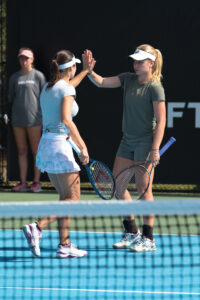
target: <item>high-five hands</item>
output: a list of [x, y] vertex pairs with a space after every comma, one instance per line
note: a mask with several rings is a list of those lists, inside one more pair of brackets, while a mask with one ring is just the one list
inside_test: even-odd
[[91, 73], [96, 63], [95, 59], [94, 59], [91, 51], [87, 49], [86, 49], [82, 55], [83, 68], [84, 70], [88, 70], [88, 73]]

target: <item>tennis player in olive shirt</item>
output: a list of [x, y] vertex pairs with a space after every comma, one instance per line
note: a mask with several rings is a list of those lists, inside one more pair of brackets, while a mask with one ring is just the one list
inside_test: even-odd
[[[123, 73], [116, 76], [104, 78], [93, 71], [87, 76], [96, 86], [104, 88], [113, 88], [122, 87], [124, 91], [123, 98], [123, 115], [122, 126], [123, 136], [117, 152], [114, 164], [113, 171], [115, 177], [120, 171], [136, 162], [143, 163], [148, 159], [152, 163], [147, 167], [156, 166], [159, 162], [159, 148], [163, 138], [166, 121], [165, 94], [161, 83], [162, 73], [162, 56], [161, 52], [150, 45], [145, 44], [137, 47], [134, 53], [130, 56], [133, 60], [134, 73]], [[155, 242], [153, 235], [154, 216], [145, 216], [141, 234], [135, 222], [134, 216], [130, 216], [125, 218], [123, 222], [125, 230], [121, 240], [112, 246], [117, 249], [132, 247], [131, 250], [137, 252], [152, 251], [156, 250]], [[142, 200], [154, 201], [152, 190], [153, 174], [152, 172], [151, 181], [148, 189]], [[126, 189], [124, 195], [116, 195], [120, 199], [129, 200], [132, 198]]]

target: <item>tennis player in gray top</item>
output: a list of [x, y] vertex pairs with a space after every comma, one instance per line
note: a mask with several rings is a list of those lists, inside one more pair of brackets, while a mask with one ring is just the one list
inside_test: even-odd
[[[18, 160], [20, 172], [20, 183], [15, 186], [11, 191], [18, 192], [28, 191], [29, 188], [26, 182], [27, 177], [28, 161], [27, 157], [28, 149], [28, 141], [29, 141], [35, 163], [36, 154], [39, 142], [41, 136], [42, 120], [41, 110], [39, 100], [40, 93], [44, 84], [45, 84], [46, 80], [44, 75], [33, 67], [34, 56], [32, 50], [28, 48], [21, 48], [18, 55], [20, 67], [20, 70], [12, 75], [9, 81], [9, 94], [8, 96], [11, 107], [11, 122], [18, 151]], [[41, 191], [40, 180], [40, 172], [36, 167], [34, 162], [34, 177], [33, 182], [30, 188], [30, 191], [35, 192]]]
[[[161, 73], [163, 60], [161, 52], [148, 44], [144, 44], [137, 47], [134, 53], [130, 56], [133, 60], [133, 65], [134, 73], [124, 73], [111, 77], [103, 77], [97, 74], [93, 71], [88, 75], [90, 80], [98, 87], [107, 88], [115, 88], [122, 87], [124, 91], [123, 98], [123, 117], [122, 126], [123, 136], [117, 152], [114, 164], [113, 171], [115, 177], [120, 171], [136, 162], [143, 163], [148, 159], [152, 163], [147, 167], [156, 166], [160, 161], [159, 150], [164, 134], [166, 119], [165, 96], [163, 87], [161, 83], [162, 74]], [[121, 240], [113, 245], [114, 248], [127, 248], [131, 246], [132, 251], [140, 252], [157, 250], [153, 236], [154, 216], [148, 216], [144, 217], [143, 230], [141, 235], [135, 222], [134, 215], [124, 219], [123, 223], [125, 231]], [[154, 172], [152, 173], [151, 180], [149, 187], [142, 200], [146, 200], [153, 201], [152, 184]], [[120, 193], [116, 198], [127, 200], [132, 199], [127, 189], [122, 196]], [[138, 183], [143, 181], [142, 174], [138, 174]]]

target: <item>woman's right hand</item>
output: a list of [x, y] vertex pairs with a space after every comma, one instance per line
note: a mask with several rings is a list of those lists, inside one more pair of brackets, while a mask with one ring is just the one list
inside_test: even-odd
[[81, 154], [79, 157], [79, 158], [83, 165], [90, 163], [89, 162], [89, 155], [86, 147], [82, 149]]
[[94, 67], [96, 62], [92, 55], [92, 52], [89, 50], [85, 50], [83, 54], [82, 53], [83, 68], [84, 70], [88, 70], [88, 73], [91, 73]]

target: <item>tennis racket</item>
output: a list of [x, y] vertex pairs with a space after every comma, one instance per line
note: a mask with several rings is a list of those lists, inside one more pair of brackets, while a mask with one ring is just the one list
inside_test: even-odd
[[[150, 184], [151, 174], [152, 174], [153, 166], [151, 168], [151, 164], [150, 161], [147, 161], [143, 164], [135, 164], [128, 167], [119, 172], [115, 178], [116, 188], [116, 190], [115, 195], [117, 199], [124, 199], [128, 190], [129, 194], [131, 195], [132, 199], [140, 199], [144, 196], [148, 189]], [[176, 140], [173, 136], [168, 141], [161, 149], [159, 153], [161, 157], [167, 150]]]
[[[89, 164], [84, 165], [89, 178], [91, 184], [96, 193], [103, 199], [105, 200], [109, 200], [113, 198], [115, 191], [115, 181], [112, 173], [108, 167], [103, 163], [101, 162], [90, 158], [89, 160]], [[66, 139], [74, 150], [80, 157], [81, 153], [81, 152], [77, 145], [74, 143], [72, 139], [68, 136]]]

